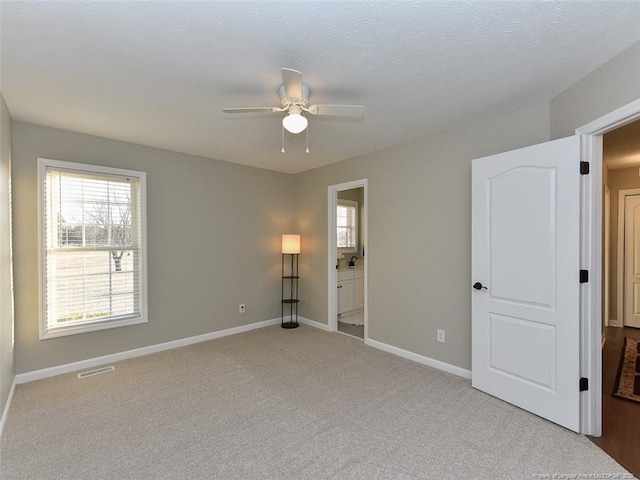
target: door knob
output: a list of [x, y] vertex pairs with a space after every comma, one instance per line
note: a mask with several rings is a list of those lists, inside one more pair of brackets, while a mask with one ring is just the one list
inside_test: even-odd
[[477, 282], [473, 284], [473, 288], [477, 290], [486, 289], [488, 288], [484, 286], [479, 282]]

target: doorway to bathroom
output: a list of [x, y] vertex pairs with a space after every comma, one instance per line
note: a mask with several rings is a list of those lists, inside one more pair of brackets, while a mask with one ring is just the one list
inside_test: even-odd
[[365, 340], [368, 336], [367, 280], [368, 250], [367, 219], [367, 183], [365, 179], [329, 187], [329, 222], [328, 262], [329, 270], [329, 329]]

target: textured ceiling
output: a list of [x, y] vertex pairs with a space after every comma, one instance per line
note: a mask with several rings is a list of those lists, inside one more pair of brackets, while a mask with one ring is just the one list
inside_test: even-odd
[[[640, 5], [637, 1], [523, 2], [487, 1], [255, 2], [110, 1], [55, 2], [1, 1], [1, 89], [14, 119], [280, 171], [297, 172], [356, 156], [552, 98], [640, 39]], [[301, 70], [310, 89], [312, 103], [364, 104], [365, 115], [361, 121], [313, 117], [310, 121], [310, 153], [305, 155], [305, 135], [286, 135], [286, 154], [280, 153], [281, 121], [277, 114], [224, 115], [220, 108], [277, 105], [281, 66]]]

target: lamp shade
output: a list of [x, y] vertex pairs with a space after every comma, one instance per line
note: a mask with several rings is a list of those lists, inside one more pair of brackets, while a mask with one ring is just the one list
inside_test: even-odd
[[282, 254], [300, 254], [300, 235], [296, 234], [282, 234]]

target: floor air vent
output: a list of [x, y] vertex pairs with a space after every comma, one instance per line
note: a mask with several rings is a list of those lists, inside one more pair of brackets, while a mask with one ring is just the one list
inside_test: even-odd
[[115, 366], [106, 366], [108, 367], [103, 367], [83, 372], [78, 374], [77, 377], [80, 379], [105, 373], [110, 372], [115, 370]]

